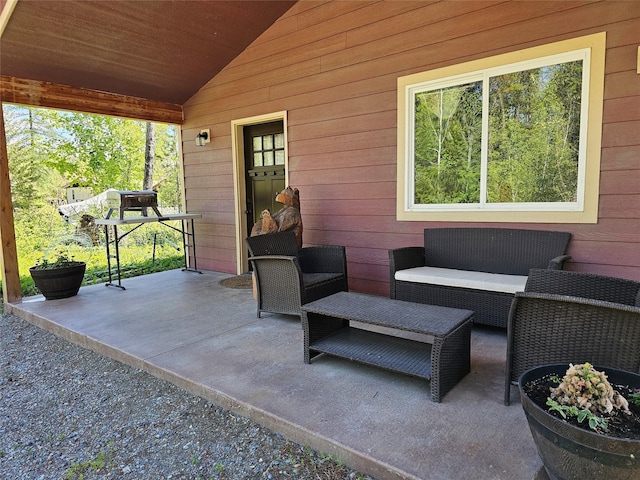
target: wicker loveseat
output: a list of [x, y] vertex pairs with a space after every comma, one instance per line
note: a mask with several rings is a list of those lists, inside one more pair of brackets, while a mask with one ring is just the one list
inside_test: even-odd
[[507, 353], [504, 403], [508, 406], [510, 399], [511, 385], [516, 382], [522, 373], [535, 366], [554, 363], [586, 363], [636, 372], [640, 372], [640, 283], [630, 280], [585, 273], [533, 269], [530, 273], [525, 291], [516, 293], [510, 312], [507, 333]]
[[299, 249], [293, 231], [287, 231], [245, 238], [255, 278], [257, 294], [257, 317], [263, 312], [287, 314], [301, 316], [301, 305], [348, 289], [346, 254], [344, 246], [313, 246]]
[[424, 246], [394, 249], [389, 251], [390, 272], [390, 298], [395, 299], [472, 310], [476, 313], [474, 323], [505, 328], [514, 293], [524, 289], [530, 268], [562, 269], [567, 258], [566, 250], [571, 237], [570, 233], [565, 232], [492, 228], [429, 228], [424, 230]]

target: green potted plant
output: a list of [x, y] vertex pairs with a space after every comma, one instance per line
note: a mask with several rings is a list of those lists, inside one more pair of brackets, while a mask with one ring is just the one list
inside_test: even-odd
[[534, 441], [548, 476], [552, 480], [560, 479], [569, 480], [640, 478], [640, 374], [606, 367], [594, 367], [589, 363], [574, 365], [559, 364], [538, 366], [527, 371], [519, 378], [519, 390], [522, 403]]
[[86, 268], [86, 263], [82, 261], [78, 261], [61, 251], [53, 261], [44, 258], [39, 261], [29, 269], [31, 275], [37, 288], [47, 300], [65, 298], [73, 296], [77, 294], [81, 286]]

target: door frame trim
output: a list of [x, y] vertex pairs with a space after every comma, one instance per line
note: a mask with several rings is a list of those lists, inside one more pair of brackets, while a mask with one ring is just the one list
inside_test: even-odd
[[243, 128], [247, 126], [278, 121], [283, 121], [285, 157], [285, 185], [289, 185], [288, 156], [288, 142], [287, 111], [285, 110], [231, 121], [231, 137], [233, 165], [234, 198], [235, 210], [236, 261], [236, 273], [240, 274], [248, 270], [247, 250], [244, 244], [244, 239], [248, 235], [245, 216], [246, 204], [246, 193], [245, 178], [246, 172], [244, 154], [244, 141]]

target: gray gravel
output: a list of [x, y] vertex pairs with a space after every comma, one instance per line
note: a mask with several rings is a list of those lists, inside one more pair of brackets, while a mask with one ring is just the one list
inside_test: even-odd
[[0, 315], [0, 479], [64, 479], [312, 479], [372, 479], [351, 470], [329, 458], [294, 443], [246, 418], [241, 417], [142, 371], [101, 356], [65, 341], [12, 315]]

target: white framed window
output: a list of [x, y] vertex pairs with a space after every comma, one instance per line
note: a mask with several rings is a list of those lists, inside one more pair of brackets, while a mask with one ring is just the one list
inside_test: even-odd
[[414, 220], [595, 223], [597, 218], [604, 67], [605, 34], [601, 33], [398, 78], [398, 220]]

